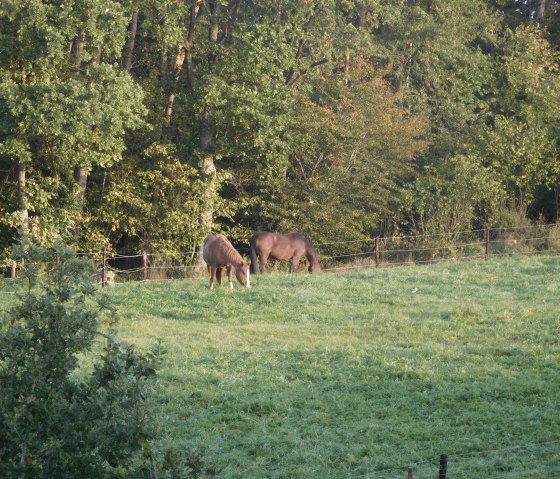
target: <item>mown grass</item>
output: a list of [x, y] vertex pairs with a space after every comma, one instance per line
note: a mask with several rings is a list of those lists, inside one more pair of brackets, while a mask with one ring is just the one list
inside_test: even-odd
[[157, 447], [184, 453], [200, 477], [239, 478], [339, 478], [406, 477], [407, 465], [414, 464], [415, 478], [436, 477], [439, 454], [449, 454], [449, 477], [523, 478], [560, 476], [560, 352], [558, 335], [560, 328], [560, 256], [503, 258], [484, 262], [455, 263], [311, 275], [275, 273], [252, 277], [253, 289], [207, 289], [207, 278], [189, 281], [134, 283], [112, 287], [106, 292], [120, 308], [119, 335], [143, 350], [160, 341], [165, 351], [151, 401], [160, 435]]

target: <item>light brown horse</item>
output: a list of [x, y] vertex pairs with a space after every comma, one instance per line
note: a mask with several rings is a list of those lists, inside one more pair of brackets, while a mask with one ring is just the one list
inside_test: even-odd
[[[258, 268], [263, 273], [269, 257], [280, 260], [291, 260], [289, 272], [293, 272], [297, 271], [301, 257], [305, 255], [309, 262], [308, 271], [313, 273], [321, 270], [317, 255], [310, 240], [300, 232], [292, 232], [285, 234], [279, 234], [267, 232], [259, 232], [250, 239], [251, 261], [251, 272], [256, 273]], [[258, 266], [258, 259], [260, 259], [260, 269]]]
[[250, 287], [250, 280], [249, 265], [244, 261], [242, 257], [225, 236], [219, 234], [209, 236], [204, 240], [203, 247], [203, 258], [207, 265], [207, 268], [210, 275], [210, 282], [209, 289], [213, 289], [215, 275], [220, 287], [222, 282], [224, 267], [227, 271], [230, 288], [233, 289], [233, 270], [235, 270], [235, 276], [242, 285], [246, 287]]

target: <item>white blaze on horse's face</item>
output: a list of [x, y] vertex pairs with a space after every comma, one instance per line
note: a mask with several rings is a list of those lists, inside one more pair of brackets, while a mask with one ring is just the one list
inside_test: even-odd
[[246, 283], [246, 287], [249, 288], [251, 287], [250, 282], [250, 271], [248, 267], [246, 274], [247, 278]]

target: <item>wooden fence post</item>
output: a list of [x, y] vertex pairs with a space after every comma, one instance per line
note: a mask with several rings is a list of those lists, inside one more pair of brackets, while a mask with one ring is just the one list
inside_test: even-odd
[[447, 460], [448, 458], [446, 454], [441, 454], [440, 459], [439, 475], [439, 479], [446, 479], [447, 471]]
[[485, 260], [488, 260], [489, 252], [489, 229], [487, 228], [485, 228], [484, 232], [485, 250]]
[[107, 278], [106, 257], [106, 249], [104, 246], [102, 256], [102, 261], [101, 282], [101, 286], [104, 287], [106, 286]]
[[378, 238], [376, 238], [375, 243], [375, 260], [376, 268], [378, 268], [380, 263], [380, 254], [379, 243], [380, 239]]
[[148, 279], [148, 260], [147, 253], [145, 252], [143, 252], [143, 279], [146, 280]]
[[16, 279], [17, 273], [17, 262], [14, 260], [13, 259], [11, 266], [11, 279]]

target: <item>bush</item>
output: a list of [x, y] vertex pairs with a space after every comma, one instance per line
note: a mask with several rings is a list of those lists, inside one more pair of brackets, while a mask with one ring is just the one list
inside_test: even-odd
[[147, 386], [146, 379], [154, 375], [158, 353], [137, 354], [132, 347], [123, 346], [110, 334], [102, 357], [89, 378], [77, 379], [78, 354], [88, 351], [97, 337], [101, 310], [105, 308], [102, 298], [96, 295], [95, 273], [89, 260], [76, 258], [71, 250], [62, 246], [49, 249], [26, 245], [17, 249], [25, 267], [21, 269], [26, 288], [18, 297], [18, 302], [2, 320], [0, 331], [0, 453], [0, 477], [39, 478], [74, 478], [141, 477], [134, 472], [141, 470], [140, 450], [153, 433], [146, 408]]

